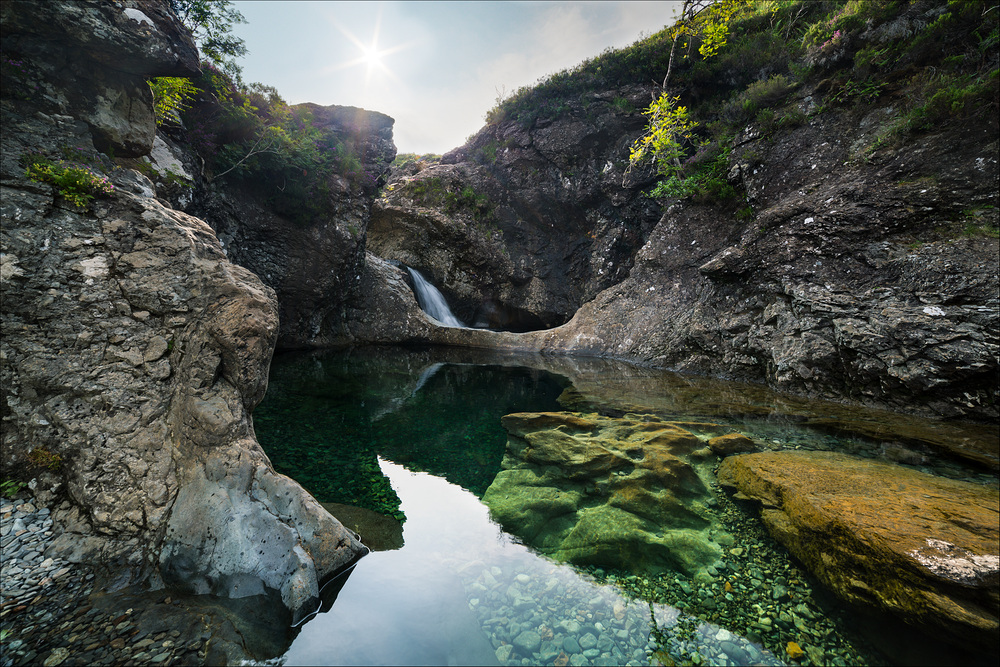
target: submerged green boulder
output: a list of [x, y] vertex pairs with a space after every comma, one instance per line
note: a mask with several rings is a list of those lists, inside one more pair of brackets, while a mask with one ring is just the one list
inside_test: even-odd
[[646, 572], [677, 571], [690, 575], [718, 560], [723, 549], [710, 538], [711, 517], [703, 504], [711, 495], [693, 467], [682, 458], [705, 445], [697, 436], [675, 424], [642, 414], [615, 418], [565, 412], [511, 414], [501, 420], [510, 435], [501, 471], [482, 498], [503, 528], [538, 550], [559, 560]]

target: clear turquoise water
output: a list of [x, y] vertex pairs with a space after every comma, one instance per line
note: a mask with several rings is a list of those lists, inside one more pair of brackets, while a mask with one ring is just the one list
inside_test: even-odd
[[[273, 361], [268, 394], [254, 416], [258, 438], [277, 469], [295, 478], [322, 502], [356, 505], [402, 519], [403, 547], [368, 554], [351, 572], [325, 589], [325, 610], [303, 625], [282, 660], [285, 664], [659, 664], [781, 664], [788, 641], [797, 641], [809, 652], [798, 664], [967, 663], [947, 647], [929, 646], [908, 653], [906, 636], [875, 649], [861, 629], [899, 634], [899, 627], [840, 608], [763, 530], [754, 515], [714, 489], [718, 528], [736, 537], [725, 561], [694, 577], [636, 574], [624, 564], [620, 571], [573, 567], [543, 557], [494, 524], [480, 499], [500, 468], [507, 437], [499, 418], [510, 412], [579, 409], [585, 403], [568, 377], [548, 371], [540, 358], [495, 357], [471, 352], [378, 348], [314, 355], [283, 355]], [[803, 418], [783, 419], [773, 411], [761, 418], [733, 417], [745, 431], [783, 447], [838, 448], [877, 455], [880, 445], [852, 435], [840, 436], [796, 426]], [[620, 380], [623, 370], [612, 364], [599, 371]], [[941, 463], [954, 477], [962, 474], [961, 465]], [[618, 408], [589, 404], [587, 408], [614, 414]], [[695, 409], [684, 418], [706, 418]], [[635, 382], [651, 377], [645, 370]]]

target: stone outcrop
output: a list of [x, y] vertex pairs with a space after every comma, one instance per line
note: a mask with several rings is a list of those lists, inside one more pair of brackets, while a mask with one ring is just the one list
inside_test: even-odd
[[818, 118], [769, 142], [752, 131], [734, 152], [734, 169], [754, 205], [756, 219], [745, 223], [704, 205], [673, 204], [637, 254], [630, 276], [581, 308], [572, 321], [554, 333], [547, 346], [591, 354], [608, 354], [684, 371], [716, 374], [813, 396], [838, 398], [949, 417], [996, 419], [999, 338], [996, 261], [999, 241], [989, 236], [948, 238], [915, 244], [912, 240], [961, 217], [961, 211], [983, 205], [984, 216], [994, 215], [997, 134], [984, 124], [937, 134], [885, 153], [868, 163], [850, 163], [852, 118], [834, 115]]
[[[552, 327], [543, 338], [526, 334], [519, 347], [550, 352], [618, 357], [658, 367], [766, 384], [782, 391], [946, 418], [994, 421], [1000, 416], [1000, 287], [996, 270], [999, 168], [996, 105], [913, 132], [900, 132], [907, 118], [899, 100], [913, 93], [908, 70], [875, 77], [880, 95], [864, 104], [844, 104], [821, 67], [767, 110], [784, 123], [748, 121], [729, 128], [737, 134], [723, 145], [725, 171], [718, 183], [738, 193], [728, 205], [713, 203], [712, 197], [648, 199], [653, 179], [648, 173], [623, 173], [630, 143], [641, 133], [651, 88], [638, 85], [612, 90], [593, 89], [582, 70], [564, 76], [582, 78], [561, 95], [555, 82], [517, 102], [531, 120], [512, 118], [491, 122], [464, 146], [414, 174], [404, 173], [375, 206], [369, 244], [372, 253], [419, 268], [448, 298], [462, 320], [519, 332], [503, 320], [534, 319], [537, 328]], [[729, 81], [700, 82], [684, 93], [693, 105], [729, 89], [740, 76], [766, 77], [767, 73], [740, 73]], [[727, 107], [704, 103], [702, 123], [724, 123]], [[891, 24], [867, 31], [865, 39], [883, 39]], [[921, 5], [943, 13], [938, 2]]]
[[685, 459], [704, 444], [696, 435], [676, 425], [647, 416], [629, 415], [619, 419], [579, 413], [519, 413], [505, 416], [501, 421], [510, 434], [502, 468], [482, 499], [495, 519], [508, 531], [549, 556], [574, 563], [621, 567], [625, 562], [641, 571], [678, 571], [690, 576], [718, 560], [723, 550], [714, 540], [711, 523], [703, 504], [711, 495], [695, 470]]
[[249, 269], [277, 292], [280, 324], [278, 345], [282, 348], [320, 347], [332, 344], [332, 333], [340, 326], [346, 301], [358, 292], [364, 266], [365, 244], [370, 212], [376, 189], [384, 180], [396, 150], [392, 140], [393, 119], [380, 113], [349, 107], [306, 104], [294, 107], [311, 111], [312, 123], [324, 134], [332, 137], [358, 156], [365, 179], [351, 180], [339, 175], [331, 177], [322, 213], [307, 222], [297, 221], [277, 210], [251, 185], [221, 179], [210, 184], [201, 182], [188, 211], [204, 219], [213, 227], [226, 248], [229, 260]]
[[[364, 547], [295, 482], [275, 472], [254, 438], [251, 413], [265, 392], [268, 366], [279, 328], [275, 293], [249, 271], [228, 261], [214, 231], [202, 220], [172, 209], [153, 196], [153, 184], [139, 173], [119, 166], [98, 148], [117, 154], [149, 152], [155, 133], [146, 76], [191, 73], [197, 62], [191, 41], [164, 3], [10, 3], [2, 3], [4, 54], [23, 63], [24, 77], [4, 84], [1, 183], [2, 197], [3, 336], [0, 345], [4, 468], [32, 476], [39, 498], [64, 497], [70, 504], [54, 514], [62, 533], [51, 550], [61, 556], [105, 566], [113, 588], [132, 582], [237, 598], [275, 590], [295, 617], [312, 612], [321, 579], [357, 559]], [[27, 179], [24, 168], [33, 153], [57, 162], [67, 154], [114, 189], [78, 206], [57, 185]], [[118, 101], [105, 108], [109, 75], [88, 89], [89, 74], [114, 67]], [[61, 69], [68, 58], [79, 75], [71, 81]], [[19, 94], [33, 84], [45, 92], [36, 96]], [[130, 128], [117, 136], [112, 127]]]
[[828, 452], [766, 452], [725, 458], [718, 472], [719, 483], [737, 490], [737, 496], [762, 503], [761, 517], [772, 534], [842, 599], [861, 606], [891, 612], [907, 622], [949, 639], [983, 648], [995, 655], [1000, 611], [1000, 560], [998, 556], [1000, 497], [996, 489], [932, 476], [899, 466]]
[[[768, 384], [780, 390], [954, 418], [996, 419], [1000, 329], [995, 262], [1000, 246], [993, 236], [962, 236], [963, 211], [979, 210], [979, 224], [996, 224], [997, 135], [987, 122], [940, 132], [889, 151], [868, 162], [850, 162], [855, 118], [836, 113], [818, 117], [772, 141], [751, 127], [733, 152], [733, 179], [744, 185], [756, 215], [747, 221], [705, 204], [672, 202], [649, 234], [617, 237], [635, 242], [604, 249], [609, 229], [594, 229], [594, 248], [574, 245], [568, 221], [554, 222], [551, 243], [579, 263], [604, 258], [625, 269], [604, 282], [571, 274], [578, 297], [560, 297], [557, 311], [568, 315], [572, 304], [583, 303], [569, 322], [543, 333], [526, 334], [517, 347], [551, 352], [620, 357], [656, 366]], [[532, 311], [548, 325], [557, 321], [536, 305], [570, 288], [552, 286], [570, 276], [549, 274], [539, 283], [523, 282], [540, 300], [490, 282], [507, 280], [514, 265], [541, 257], [552, 267], [559, 263], [516, 235], [524, 221], [486, 238], [461, 215], [413, 203], [413, 186], [447, 169], [450, 192], [500, 181], [500, 169], [515, 169], [499, 159], [494, 167], [463, 163], [430, 167], [390, 193], [375, 207], [370, 248], [427, 272], [455, 306], [475, 299], [492, 300]], [[575, 196], [590, 202], [602, 180]], [[548, 197], [543, 174], [534, 186], [538, 198]], [[497, 200], [514, 196], [495, 184]], [[464, 317], [472, 324], [476, 312], [467, 306]], [[577, 144], [565, 144], [566, 155], [579, 151]], [[483, 271], [497, 272], [497, 279], [481, 277]], [[574, 124], [572, 116], [553, 123]], [[946, 238], [934, 237], [944, 227]]]
[[191, 37], [162, 2], [154, 0], [136, 0], [123, 5], [96, 2], [36, 3], [29, 0], [13, 0], [3, 3], [0, 14], [4, 27], [3, 48], [5, 55], [18, 57], [23, 68], [5, 71], [5, 76], [20, 80], [6, 83], [23, 97], [41, 98], [64, 111], [71, 108], [74, 116], [88, 125], [94, 144], [99, 150], [125, 157], [144, 155], [151, 150], [155, 131], [151, 91], [144, 81], [147, 76], [187, 76], [198, 70], [198, 52]]
[[570, 102], [566, 116], [555, 121], [541, 120], [527, 129], [514, 123], [485, 127], [465, 146], [445, 155], [441, 162], [389, 187], [373, 208], [368, 247], [376, 255], [416, 267], [444, 291], [458, 317], [472, 325], [479, 321], [494, 328], [518, 331], [555, 326], [566, 322], [580, 305], [627, 276], [635, 252], [659, 217], [657, 205], [638, 195], [637, 182], [622, 183], [622, 155], [644, 124], [641, 114], [624, 112], [612, 102], [645, 106], [650, 94], [644, 85], [619, 90], [592, 92]]

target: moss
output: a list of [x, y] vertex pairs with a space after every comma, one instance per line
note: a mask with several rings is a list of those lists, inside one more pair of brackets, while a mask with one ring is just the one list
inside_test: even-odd
[[61, 469], [63, 462], [62, 457], [44, 448], [34, 448], [28, 455], [28, 460], [33, 467], [40, 470], [57, 471]]

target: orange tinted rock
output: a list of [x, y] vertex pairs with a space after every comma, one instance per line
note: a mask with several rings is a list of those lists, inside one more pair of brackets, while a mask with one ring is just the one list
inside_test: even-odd
[[708, 440], [708, 445], [714, 453], [724, 457], [737, 453], [751, 452], [759, 450], [756, 444], [749, 438], [739, 433], [732, 433], [712, 438]]
[[795, 642], [788, 642], [786, 648], [786, 652], [790, 659], [797, 660], [804, 656], [804, 652], [800, 646]]
[[738, 489], [740, 495], [762, 502], [761, 516], [771, 533], [842, 599], [892, 613], [912, 624], [944, 633], [950, 640], [985, 647], [995, 646], [1000, 614], [1000, 577], [998, 573], [998, 522], [1000, 495], [996, 489], [938, 477], [894, 465], [830, 452], [768, 452], [726, 458], [717, 473], [721, 484]]

